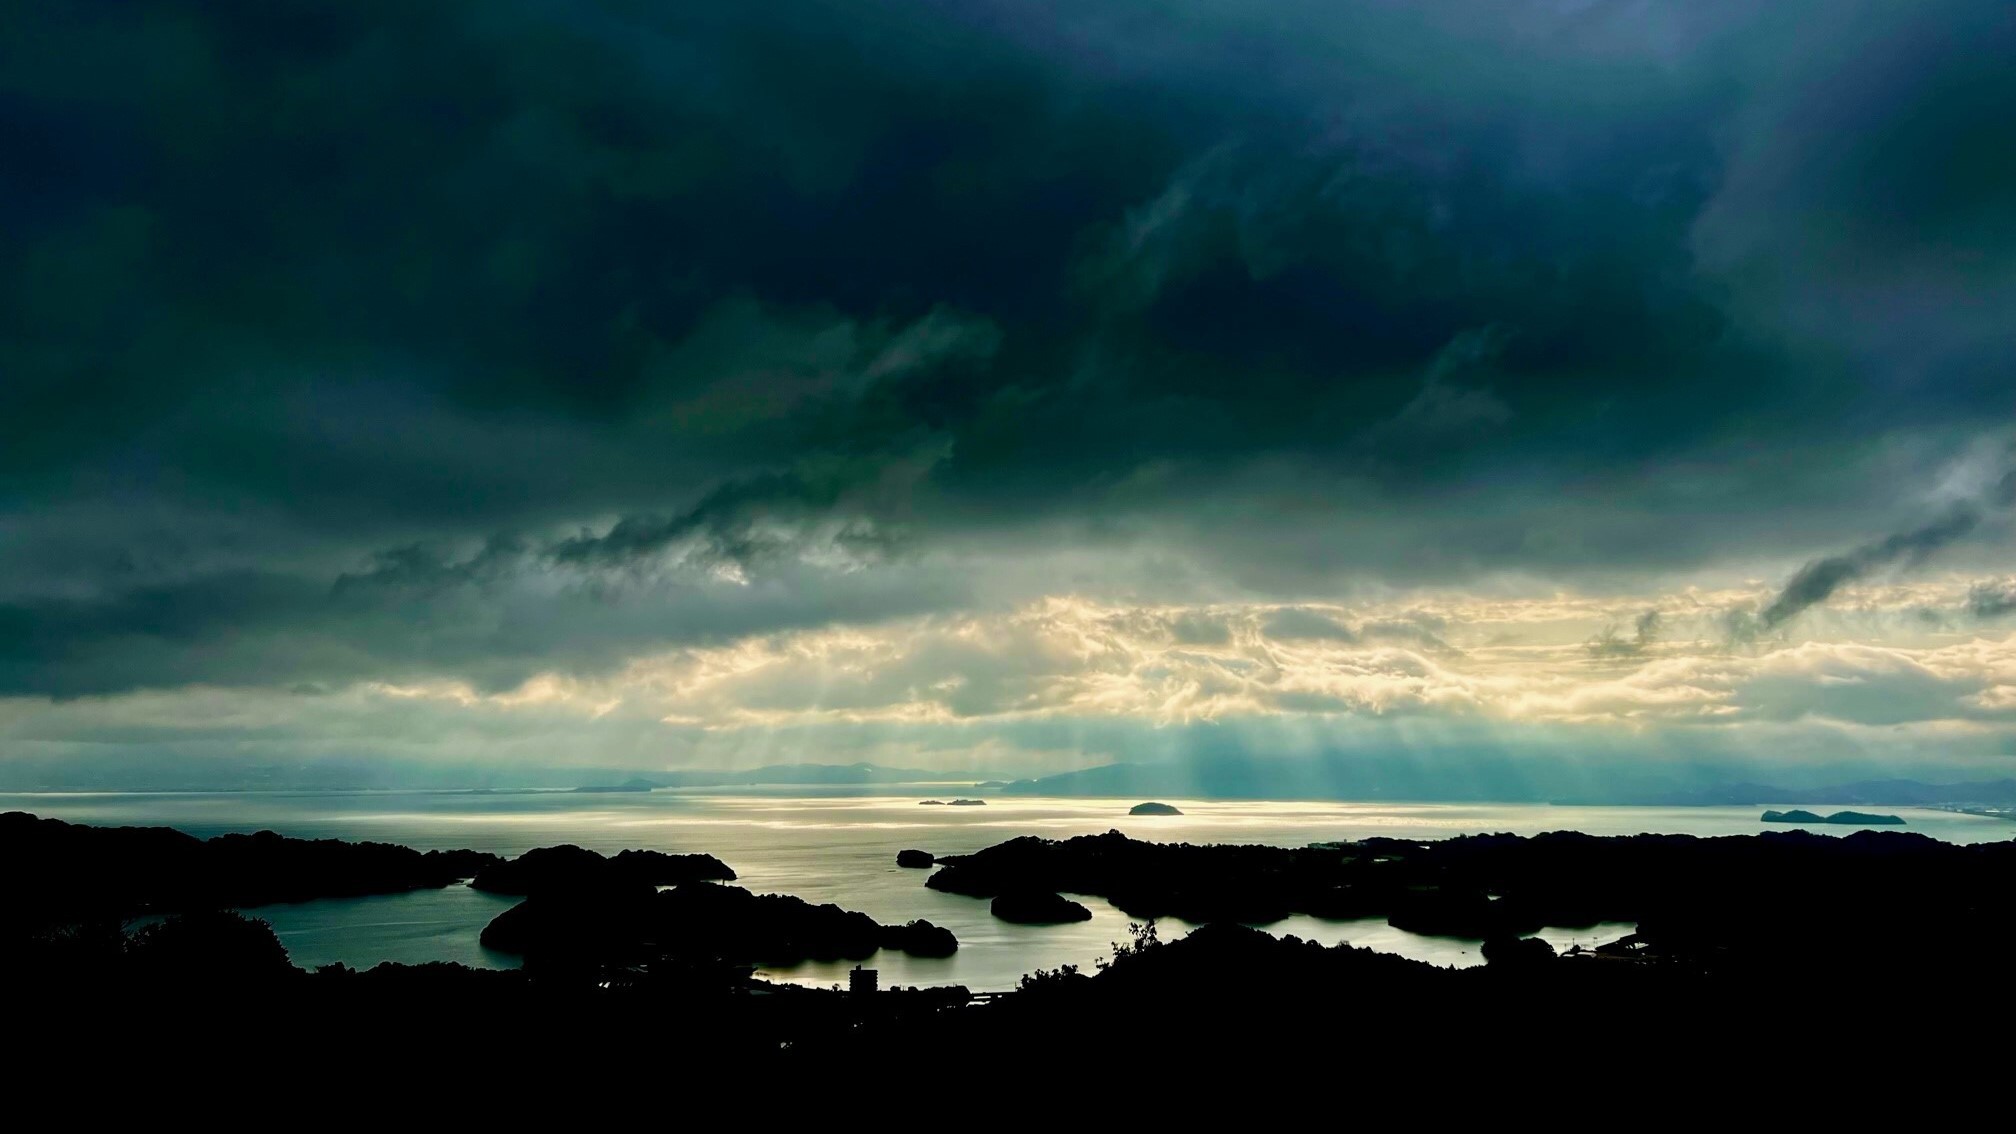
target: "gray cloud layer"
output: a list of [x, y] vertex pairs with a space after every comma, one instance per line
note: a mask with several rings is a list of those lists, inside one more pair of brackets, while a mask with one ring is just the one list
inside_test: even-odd
[[[1974, 524], [1953, 511], [1927, 526], [1924, 493], [1983, 436], [2004, 434], [2016, 268], [2016, 172], [2004, 134], [2016, 104], [2016, 16], [1990, 0], [1762, 4], [1454, 2], [647, 4], [608, 0], [124, 3], [9, 4], [0, 52], [0, 426], [0, 692], [77, 695], [198, 682], [287, 686], [438, 674], [503, 688], [545, 668], [603, 673], [644, 652], [777, 630], [1019, 603], [1048, 591], [1315, 600], [1363, 587], [1663, 582], [1692, 571], [1794, 563], [1888, 530], [1907, 533], [1807, 567], [1762, 617], [1774, 625], [1877, 566], [1900, 566]], [[1281, 612], [1279, 637], [1436, 636], [1431, 626], [1327, 627], [1321, 614]], [[2003, 535], [1979, 525], [1967, 546], [1993, 556]]]

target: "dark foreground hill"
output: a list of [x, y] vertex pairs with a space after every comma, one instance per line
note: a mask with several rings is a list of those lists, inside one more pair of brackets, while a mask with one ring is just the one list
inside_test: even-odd
[[[40, 1090], [76, 1079], [178, 1073], [183, 1085], [228, 1083], [231, 1098], [262, 1084], [456, 1082], [519, 1105], [629, 1091], [698, 1068], [794, 1073], [931, 1068], [925, 1079], [978, 1092], [1009, 1083], [1059, 1102], [1087, 1091], [1140, 1103], [1148, 1086], [1223, 1103], [1234, 1086], [1247, 1109], [1286, 1104], [1314, 1083], [1358, 1113], [1420, 1118], [1474, 1105], [1498, 1113], [1580, 1113], [1729, 1090], [1814, 1092], [1823, 1101], [1862, 1076], [1923, 1107], [1936, 1091], [1987, 1085], [1999, 1047], [1983, 1034], [2016, 986], [2007, 958], [2016, 843], [1957, 847], [1894, 831], [1832, 837], [1787, 831], [1723, 839], [1488, 836], [1421, 843], [1380, 840], [1304, 849], [1160, 846], [1109, 835], [1061, 842], [1018, 840], [952, 862], [963, 893], [1005, 884], [1109, 895], [1131, 910], [1182, 909], [1213, 923], [1166, 944], [1146, 920], [1095, 970], [1032, 973], [1017, 991], [981, 1000], [958, 988], [847, 993], [767, 985], [739, 962], [821, 934], [866, 950], [890, 930], [860, 914], [698, 881], [661, 891], [627, 882], [540, 889], [509, 914], [530, 953], [523, 971], [493, 972], [438, 965], [299, 971], [266, 925], [237, 913], [191, 910], [136, 929], [76, 916], [0, 933], [0, 992]], [[1437, 932], [1486, 930], [1485, 966], [1458, 971], [1346, 946], [1325, 946], [1233, 924], [1243, 912], [1281, 909], [1381, 909]], [[1516, 934], [1524, 925], [1638, 919], [1641, 930], [1614, 946], [1567, 956]]]

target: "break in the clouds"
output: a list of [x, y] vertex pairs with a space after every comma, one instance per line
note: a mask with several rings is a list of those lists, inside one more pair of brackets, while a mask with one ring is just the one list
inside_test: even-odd
[[1909, 763], [2002, 751], [2008, 703], [2012, 312], [2016, 312], [2016, 13], [1992, 0], [1707, 5], [1653, 0], [1072, 3], [655, 4], [605, 0], [318, 4], [1, 4], [0, 13], [0, 749], [1, 757], [323, 755], [659, 764], [870, 753], [960, 766], [1062, 766], [1155, 752], [1201, 728], [1258, 748], [1535, 744], [1626, 761], [1684, 748], [1755, 752], [1855, 740]]

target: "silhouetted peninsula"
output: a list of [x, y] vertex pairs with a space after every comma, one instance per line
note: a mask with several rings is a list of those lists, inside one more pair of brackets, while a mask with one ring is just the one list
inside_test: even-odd
[[1143, 802], [1132, 807], [1128, 813], [1133, 816], [1179, 816], [1183, 814], [1180, 810], [1171, 805], [1157, 802]]
[[957, 951], [958, 943], [955, 935], [949, 930], [921, 918], [899, 927], [883, 927], [881, 939], [884, 948], [893, 948], [914, 956], [925, 957], [949, 957]]
[[951, 932], [922, 919], [902, 925], [881, 925], [867, 915], [786, 895], [758, 895], [738, 887], [696, 880], [663, 891], [618, 871], [574, 873], [542, 879], [529, 898], [494, 918], [480, 935], [484, 947], [526, 956], [528, 961], [562, 959], [600, 963], [643, 961], [657, 954], [753, 963], [787, 964], [805, 960], [862, 960], [884, 947], [922, 956], [948, 956], [958, 948]]
[[1422, 842], [1381, 838], [1300, 848], [1152, 843], [1115, 832], [1060, 841], [1020, 837], [969, 855], [941, 856], [929, 888], [984, 898], [1031, 892], [1098, 894], [1132, 917], [1267, 924], [1296, 913], [1338, 919], [1377, 917], [1413, 932], [1478, 939], [1609, 922], [1638, 922], [1642, 936], [1665, 947], [1731, 941], [1747, 933], [1753, 941], [1865, 933], [1870, 910], [1924, 918], [1945, 928], [1957, 918], [1983, 917], [1981, 895], [1998, 892], [2016, 872], [2016, 842], [1958, 846], [1911, 833], [1859, 831], [1843, 836], [1784, 831], [1706, 839], [1672, 834], [1604, 838], [1563, 831], [1529, 838], [1498, 834]]
[[896, 860], [899, 867], [912, 868], [930, 868], [935, 864], [935, 858], [931, 853], [915, 849], [904, 849], [898, 853]]
[[1525, 967], [1543, 965], [1554, 960], [1557, 955], [1553, 946], [1543, 938], [1503, 935], [1483, 941], [1481, 952], [1487, 963], [1496, 966]]
[[673, 854], [644, 850], [625, 850], [613, 858], [570, 844], [530, 850], [512, 860], [495, 862], [476, 875], [471, 884], [473, 888], [500, 894], [529, 895], [551, 888], [574, 888], [615, 883], [635, 883], [650, 886], [671, 886], [696, 881], [733, 881], [737, 877], [734, 871], [714, 856], [705, 854]]
[[1023, 924], [1059, 924], [1091, 920], [1091, 912], [1085, 906], [1052, 892], [1032, 889], [1009, 890], [995, 897], [989, 911], [1000, 920]]
[[212, 907], [236, 907], [438, 888], [469, 877], [501, 861], [496, 855], [460, 850], [422, 852], [393, 844], [285, 838], [271, 831], [221, 835], [206, 841], [169, 828], [91, 827], [11, 811], [0, 815], [0, 861], [16, 864], [6, 902], [18, 917], [87, 915], [112, 916]]
[[1905, 825], [1906, 821], [1902, 817], [1894, 815], [1872, 814], [1845, 810], [1822, 816], [1806, 810], [1796, 809], [1788, 811], [1765, 810], [1759, 821], [1769, 823], [1806, 824], [1874, 825]]

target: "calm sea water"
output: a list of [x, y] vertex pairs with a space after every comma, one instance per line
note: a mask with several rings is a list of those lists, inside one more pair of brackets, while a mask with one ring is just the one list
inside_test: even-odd
[[[167, 825], [201, 836], [266, 828], [297, 837], [371, 839], [426, 849], [464, 847], [506, 854], [566, 841], [608, 853], [631, 847], [716, 854], [734, 868], [746, 887], [859, 909], [886, 923], [924, 918], [953, 930], [962, 948], [950, 959], [923, 959], [883, 952], [866, 964], [881, 970], [883, 985], [959, 983], [979, 990], [1004, 989], [1033, 968], [1091, 964], [1126, 937], [1128, 918], [1099, 898], [1079, 897], [1095, 914], [1090, 922], [1050, 927], [1015, 926], [992, 919], [985, 901], [928, 890], [925, 871], [896, 868], [895, 854], [910, 846], [943, 855], [970, 852], [1025, 833], [1057, 838], [1116, 829], [1135, 837], [1163, 841], [1256, 843], [1287, 846], [1371, 836], [1444, 837], [1467, 833], [1578, 830], [1603, 836], [1649, 832], [1712, 835], [1757, 833], [1759, 809], [1332, 803], [1215, 802], [1172, 799], [1181, 817], [1129, 817], [1132, 799], [990, 798], [985, 807], [919, 806], [919, 793], [879, 786], [875, 795], [801, 789], [740, 793], [664, 791], [620, 794], [324, 793], [50, 794], [0, 795], [0, 807], [85, 823]], [[255, 913], [272, 924], [297, 964], [447, 961], [504, 968], [514, 959], [481, 949], [479, 931], [513, 901], [455, 886], [439, 891], [261, 907]], [[1331, 921], [1298, 916], [1264, 928], [1329, 943], [1342, 941], [1449, 965], [1481, 964], [1477, 941], [1406, 934], [1377, 920]], [[1923, 809], [1884, 809], [1905, 816], [1908, 830], [1958, 843], [2016, 838], [2016, 823]], [[819, 984], [843, 981], [850, 963], [772, 969], [772, 978]], [[1632, 930], [1628, 924], [1543, 933], [1558, 947], [1605, 942]], [[1168, 939], [1192, 927], [1166, 919], [1159, 930]], [[1825, 802], [1803, 805], [1820, 813], [1841, 809]], [[1815, 829], [1837, 835], [1855, 828], [1828, 826]]]

